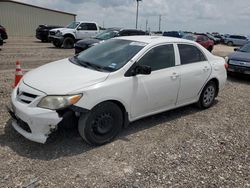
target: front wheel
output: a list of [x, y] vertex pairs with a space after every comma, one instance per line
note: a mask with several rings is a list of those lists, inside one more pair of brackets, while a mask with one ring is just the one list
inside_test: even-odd
[[63, 48], [68, 49], [70, 49], [74, 47], [74, 39], [71, 37], [65, 37], [63, 41]]
[[217, 88], [215, 82], [211, 81], [209, 82], [208, 82], [206, 86], [204, 88], [200, 96], [200, 98], [198, 102], [198, 106], [203, 109], [205, 109], [211, 107], [214, 102], [215, 96], [216, 98]]
[[82, 138], [87, 142], [93, 145], [102, 145], [111, 141], [118, 135], [122, 128], [123, 122], [123, 117], [121, 109], [115, 104], [111, 102], [105, 102], [98, 105], [91, 110], [91, 111], [86, 114], [82, 114], [79, 120], [78, 125], [78, 130]]
[[231, 41], [226, 44], [229, 46], [233, 46], [234, 45], [233, 42], [231, 42]]
[[54, 42], [53, 40], [53, 45], [58, 48], [60, 48], [62, 46], [61, 42], [55, 40]]

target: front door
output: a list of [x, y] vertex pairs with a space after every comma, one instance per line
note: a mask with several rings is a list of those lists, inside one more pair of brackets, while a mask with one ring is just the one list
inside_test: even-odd
[[137, 63], [138, 64], [146, 65], [151, 67], [152, 71], [150, 75], [139, 75], [131, 77], [133, 85], [133, 94], [131, 102], [131, 110], [133, 118], [142, 116], [156, 112], [169, 109], [174, 107], [176, 103], [177, 99], [178, 92], [180, 84], [180, 80], [179, 73], [175, 64], [175, 53], [174, 48], [172, 44], [167, 44], [165, 45], [157, 46], [148, 51]]

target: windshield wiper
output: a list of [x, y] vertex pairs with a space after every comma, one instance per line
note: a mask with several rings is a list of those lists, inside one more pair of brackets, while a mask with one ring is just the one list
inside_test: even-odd
[[102, 71], [103, 72], [104, 71], [108, 71], [106, 70], [105, 69], [105, 68], [101, 66], [88, 62], [84, 61], [82, 61], [78, 59], [79, 63], [84, 66], [87, 67], [91, 68], [95, 70]]

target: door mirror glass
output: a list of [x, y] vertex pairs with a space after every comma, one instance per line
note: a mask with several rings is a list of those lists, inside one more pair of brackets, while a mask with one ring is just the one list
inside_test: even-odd
[[82, 30], [82, 27], [80, 26], [76, 29], [78, 30]]

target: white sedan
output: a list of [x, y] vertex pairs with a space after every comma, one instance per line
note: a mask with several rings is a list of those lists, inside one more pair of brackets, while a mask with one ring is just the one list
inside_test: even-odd
[[11, 101], [12, 105], [9, 111], [13, 118], [12, 124], [15, 129], [26, 138], [39, 143], [45, 143], [50, 134], [61, 126], [73, 127], [76, 123], [80, 134], [89, 144], [100, 145], [111, 141], [128, 123], [147, 116], [194, 103], [203, 109], [211, 106], [218, 94], [223, 88], [227, 79], [226, 72], [226, 65], [224, 59], [213, 55], [197, 43], [182, 39], [150, 36], [118, 37], [97, 45], [73, 57], [47, 64], [27, 73], [13, 91]]

